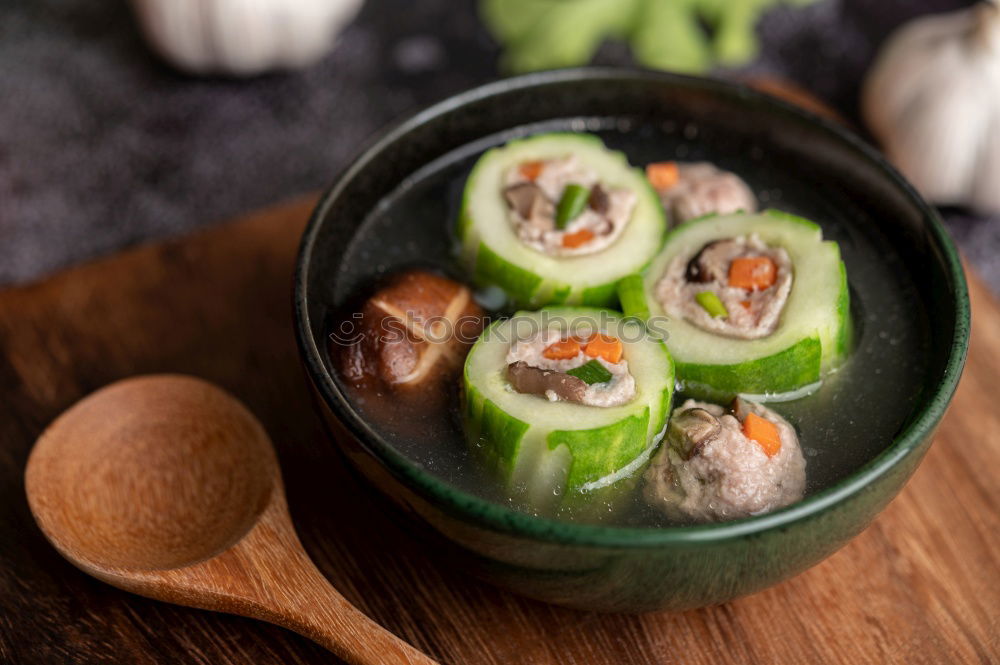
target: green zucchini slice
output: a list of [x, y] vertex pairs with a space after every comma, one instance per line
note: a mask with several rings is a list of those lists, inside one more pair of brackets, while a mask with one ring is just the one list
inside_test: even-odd
[[[674, 386], [673, 362], [662, 341], [649, 336], [640, 322], [623, 318], [619, 313], [594, 308], [554, 307], [535, 312], [517, 312], [512, 318], [498, 321], [485, 331], [469, 353], [464, 368], [464, 423], [468, 440], [486, 459], [514, 498], [541, 512], [589, 503], [599, 496], [608, 504], [634, 486], [663, 433]], [[570, 334], [601, 332], [616, 336], [623, 344], [622, 355], [635, 382], [635, 396], [625, 404], [610, 407], [592, 406], [566, 401], [550, 401], [543, 396], [515, 392], [507, 378], [507, 355], [515, 338], [555, 327]]]
[[[686, 394], [710, 400], [723, 401], [737, 394], [753, 395], [760, 399], [780, 399], [819, 382], [825, 374], [840, 365], [849, 353], [851, 341], [849, 294], [845, 268], [837, 243], [823, 240], [821, 228], [811, 221], [779, 211], [767, 210], [759, 214], [740, 214], [707, 217], [685, 223], [669, 233], [662, 250], [644, 272], [622, 279], [617, 289], [624, 313], [645, 320], [652, 333], [663, 336], [676, 363], [677, 377]], [[683, 317], [669, 316], [655, 295], [659, 280], [678, 257], [685, 261], [711, 242], [750, 235], [755, 234], [769, 246], [785, 249], [790, 260], [793, 281], [776, 327], [769, 335], [755, 339], [739, 339], [708, 331]]]
[[[597, 136], [575, 133], [549, 133], [513, 141], [488, 151], [480, 158], [470, 173], [465, 187], [457, 232], [461, 244], [460, 259], [479, 286], [497, 286], [504, 290], [515, 307], [535, 308], [551, 304], [610, 306], [616, 302], [616, 286], [619, 279], [642, 269], [660, 248], [666, 228], [664, 212], [657, 196], [641, 170], [631, 167], [623, 153], [608, 150]], [[564, 159], [570, 157], [593, 174], [603, 189], [632, 191], [636, 198], [624, 226], [616, 232], [610, 244], [597, 251], [570, 255], [554, 255], [530, 246], [518, 236], [504, 192], [507, 175], [521, 164]], [[558, 222], [566, 223], [567, 205], [579, 201], [561, 201]]]

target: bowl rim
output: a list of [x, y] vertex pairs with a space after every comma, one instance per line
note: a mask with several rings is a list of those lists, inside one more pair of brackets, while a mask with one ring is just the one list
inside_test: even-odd
[[[967, 285], [959, 254], [935, 210], [925, 201], [880, 152], [845, 127], [765, 93], [732, 81], [628, 68], [584, 67], [545, 71], [496, 80], [459, 93], [428, 106], [381, 131], [363, 147], [323, 194], [312, 214], [302, 237], [294, 277], [294, 318], [299, 349], [309, 377], [324, 403], [347, 429], [391, 474], [432, 504], [461, 519], [499, 531], [547, 542], [609, 548], [658, 546], [720, 542], [783, 527], [821, 513], [861, 492], [920, 446], [935, 429], [954, 394], [964, 366], [970, 331], [970, 308]], [[944, 372], [934, 392], [926, 398], [918, 414], [880, 454], [842, 480], [787, 507], [762, 515], [726, 522], [666, 527], [624, 527], [568, 522], [532, 515], [466, 492], [423, 469], [378, 436], [352, 409], [323, 362], [311, 330], [308, 306], [308, 277], [316, 239], [337, 197], [360, 170], [379, 157], [383, 150], [414, 128], [465, 105], [508, 92], [552, 84], [604, 79], [626, 80], [701, 88], [732, 93], [796, 116], [843, 141], [869, 161], [916, 206], [933, 241], [941, 253], [950, 282], [948, 286], [955, 303], [955, 323]]]

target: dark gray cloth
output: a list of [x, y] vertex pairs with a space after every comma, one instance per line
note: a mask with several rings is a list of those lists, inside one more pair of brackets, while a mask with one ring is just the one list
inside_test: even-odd
[[[0, 284], [29, 280], [55, 269], [139, 242], [182, 232], [325, 185], [366, 140], [382, 126], [415, 107], [496, 77], [498, 50], [478, 20], [473, 3], [450, 0], [370, 0], [329, 56], [307, 70], [243, 80], [190, 78], [161, 63], [145, 46], [124, 0], [4, 0], [0, 12]], [[778, 8], [765, 15], [758, 28], [765, 48], [749, 70], [784, 75], [837, 106], [846, 116], [856, 118], [858, 84], [879, 43], [894, 26], [915, 15], [966, 5], [966, 0], [827, 0], [803, 9]], [[964, 250], [998, 292], [1000, 283], [1000, 221], [948, 213], [948, 225]], [[628, 64], [627, 50], [614, 44], [601, 49], [598, 63]]]

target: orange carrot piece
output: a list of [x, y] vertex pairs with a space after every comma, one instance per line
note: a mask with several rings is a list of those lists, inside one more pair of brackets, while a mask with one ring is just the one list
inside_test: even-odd
[[594, 238], [594, 233], [590, 230], [585, 228], [575, 232], [566, 234], [562, 237], [562, 246], [568, 248], [576, 248], [588, 242]]
[[530, 181], [535, 181], [542, 171], [543, 165], [541, 161], [530, 161], [521, 164], [519, 167], [519, 171], [522, 176]]
[[584, 351], [587, 356], [594, 358], [600, 357], [610, 363], [619, 363], [623, 354], [623, 345], [619, 339], [606, 335], [593, 335], [585, 344]]
[[542, 352], [545, 358], [557, 360], [573, 358], [581, 351], [580, 343], [576, 339], [570, 338], [561, 340], [550, 345]]
[[655, 190], [664, 190], [672, 187], [679, 181], [679, 171], [676, 162], [668, 161], [648, 164], [646, 167], [646, 172], [647, 178]]
[[730, 265], [728, 280], [730, 286], [751, 290], [763, 290], [774, 284], [776, 280], [777, 267], [774, 261], [768, 257], [741, 257], [733, 260]]
[[743, 300], [739, 302], [741, 303], [740, 304], [744, 309], [748, 310], [752, 307], [752, 302], [749, 300]]
[[751, 412], [747, 416], [743, 423], [742, 429], [745, 436], [757, 442], [768, 457], [772, 457], [780, 451], [781, 447], [780, 433], [777, 426], [769, 420], [762, 418]]

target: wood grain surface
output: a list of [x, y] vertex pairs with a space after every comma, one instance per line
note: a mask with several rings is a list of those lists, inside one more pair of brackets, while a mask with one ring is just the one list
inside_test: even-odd
[[683, 613], [634, 616], [597, 615], [554, 608], [507, 594], [438, 566], [383, 515], [341, 465], [312, 407], [296, 352], [291, 323], [291, 274], [298, 238], [312, 201], [302, 200], [191, 237], [137, 249], [54, 276], [40, 284], [0, 292], [0, 663], [199, 663], [336, 663], [336, 657], [289, 631], [244, 619], [164, 604], [118, 591], [76, 570], [47, 543], [28, 512], [23, 483], [24, 467], [32, 442], [56, 415], [87, 393], [124, 376], [152, 372], [184, 372], [217, 382], [245, 402], [260, 418], [276, 444], [291, 511], [304, 546], [329, 580], [352, 602], [394, 633], [447, 664], [527, 663], [620, 664], [673, 663], [1000, 663], [1000, 460], [1000, 306], [972, 276], [973, 335], [966, 374], [931, 451], [910, 483], [868, 530], [824, 563], [770, 590], [717, 607]]

